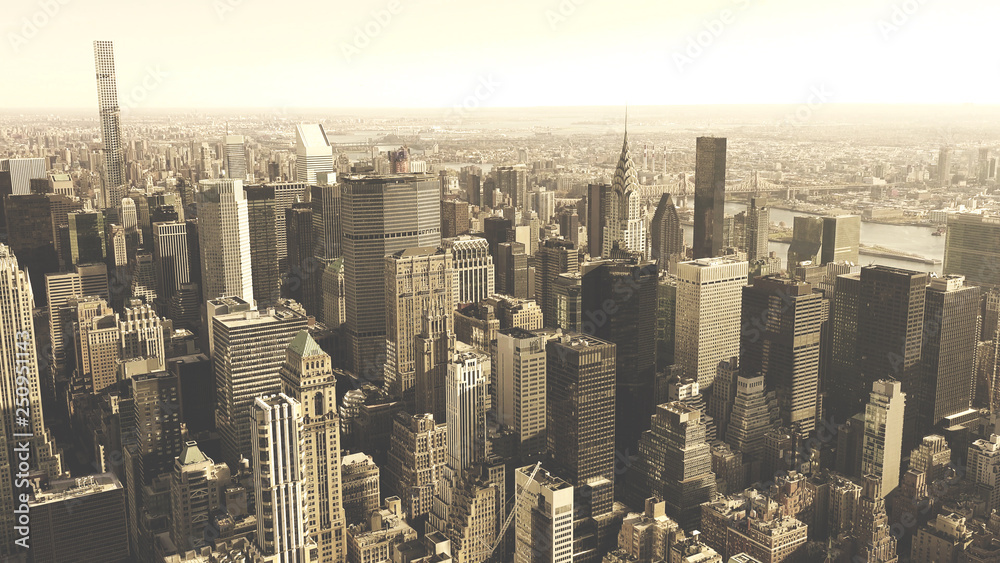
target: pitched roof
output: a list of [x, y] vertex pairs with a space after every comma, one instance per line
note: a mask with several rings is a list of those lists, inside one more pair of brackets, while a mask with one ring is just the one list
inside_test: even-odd
[[305, 357], [325, 354], [321, 347], [314, 340], [307, 330], [301, 330], [289, 344], [289, 349], [293, 351], [298, 357]]

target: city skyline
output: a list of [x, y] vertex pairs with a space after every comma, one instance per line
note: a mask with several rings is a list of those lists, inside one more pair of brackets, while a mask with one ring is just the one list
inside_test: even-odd
[[[31, 93], [39, 68], [62, 85], [31, 96], [38, 104], [95, 99], [74, 83], [81, 67], [96, 70], [97, 108], [24, 112], [0, 103], [0, 483], [0, 559], [14, 563], [207, 563], [211, 561], [310, 563], [849, 563], [997, 563], [1000, 550], [1000, 105], [977, 106], [999, 87], [986, 26], [1000, 11], [981, 0], [853, 0], [823, 5], [781, 0], [712, 0], [699, 4], [551, 0], [553, 4], [387, 0], [335, 8], [292, 1], [276, 8], [246, 0], [183, 0], [155, 18], [153, 8], [103, 0], [86, 12], [67, 0], [36, 0], [38, 10], [6, 37], [15, 57], [0, 64], [17, 88], [9, 102]], [[80, 31], [94, 36], [92, 60], [76, 61]], [[298, 108], [314, 99], [340, 105], [337, 111]], [[58, 64], [31, 50], [59, 49]], [[225, 110], [193, 108], [219, 99]]]

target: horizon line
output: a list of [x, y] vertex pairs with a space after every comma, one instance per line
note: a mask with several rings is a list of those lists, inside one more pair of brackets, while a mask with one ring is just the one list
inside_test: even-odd
[[[138, 108], [118, 108], [122, 111], [228, 111], [265, 110], [278, 111], [282, 109], [295, 110], [450, 110], [452, 106], [236, 106], [190, 106], [168, 107], [151, 106]], [[827, 107], [919, 107], [960, 108], [967, 107], [990, 108], [1000, 108], [1000, 103], [984, 104], [973, 102], [934, 103], [926, 102], [888, 103], [882, 102], [839, 102], [826, 104]], [[774, 102], [770, 103], [713, 103], [691, 104], [628, 104], [633, 108], [695, 108], [742, 107], [774, 107], [798, 105], [794, 102]], [[621, 109], [622, 105], [606, 104], [597, 105], [525, 105], [503, 106], [482, 106], [469, 111], [519, 110], [532, 109], [594, 109], [598, 108]], [[93, 111], [94, 106], [82, 106], [0, 108], [0, 113], [13, 113], [29, 111], [41, 112], [64, 111]]]

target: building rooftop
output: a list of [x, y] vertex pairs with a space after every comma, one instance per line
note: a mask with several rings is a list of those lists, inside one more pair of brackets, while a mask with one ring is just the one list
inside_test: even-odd
[[326, 354], [313, 338], [310, 334], [308, 330], [301, 330], [289, 344], [288, 349], [292, 351], [298, 356], [302, 358], [313, 356], [320, 356]]
[[112, 472], [103, 474], [93, 475], [72, 479], [56, 480], [51, 482], [48, 489], [35, 493], [34, 498], [30, 504], [35, 507], [71, 499], [123, 488], [117, 477]]
[[180, 454], [177, 459], [181, 465], [191, 465], [208, 461], [209, 459], [200, 449], [195, 441], [187, 441], [183, 447]]

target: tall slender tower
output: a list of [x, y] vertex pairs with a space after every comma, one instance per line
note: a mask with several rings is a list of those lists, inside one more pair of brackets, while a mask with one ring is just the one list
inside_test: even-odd
[[98, 41], [94, 44], [99, 113], [100, 117], [105, 170], [103, 175], [104, 207], [117, 207], [126, 193], [125, 178], [125, 158], [120, 129], [120, 116], [114, 58], [113, 45], [111, 41]]
[[641, 198], [637, 189], [639, 185], [635, 168], [630, 152], [626, 130], [621, 151], [612, 182], [611, 189], [604, 194], [607, 199], [605, 209], [602, 256], [609, 257], [614, 247], [647, 255], [646, 230], [642, 217]]
[[546, 359], [545, 338], [520, 328], [502, 329], [497, 336], [492, 386], [496, 394], [493, 406], [501, 423], [513, 429], [517, 436], [518, 446], [517, 452], [522, 460], [526, 460], [537, 454], [543, 454], [547, 448], [546, 425]]
[[248, 205], [241, 180], [222, 179], [218, 180], [203, 180], [201, 198], [198, 204], [198, 231], [200, 242], [203, 300], [227, 296], [237, 296], [250, 303], [254, 300], [251, 262]]
[[932, 428], [946, 417], [963, 412], [971, 408], [973, 394], [977, 344], [979, 336], [980, 288], [966, 285], [964, 276], [951, 275], [931, 279], [926, 291], [921, 359], [918, 383], [914, 386], [913, 399], [916, 404], [917, 418], [916, 435], [920, 437], [932, 433]]
[[452, 266], [452, 257], [450, 249], [429, 247], [406, 249], [385, 257], [386, 350], [385, 381], [390, 396], [403, 398], [408, 405], [415, 405], [416, 368], [419, 360], [416, 356], [415, 339], [423, 331], [422, 318], [426, 315], [445, 315], [445, 332], [453, 332], [452, 317], [455, 275]]
[[[31, 443], [33, 457], [30, 462], [33, 467], [45, 471], [52, 479], [62, 475], [61, 456], [43, 423], [43, 414], [40, 393], [40, 382], [32, 311], [34, 301], [27, 273], [19, 269], [17, 259], [6, 245], [0, 244], [0, 300], [4, 304], [0, 311], [0, 382], [0, 404], [3, 408], [0, 418], [0, 471], [7, 473], [0, 480], [0, 555], [11, 555], [16, 552], [15, 515], [15, 499], [19, 494], [28, 494], [28, 489], [15, 488], [18, 467], [14, 453], [15, 435], [19, 441]], [[25, 397], [29, 400], [26, 406], [17, 398]]]
[[650, 227], [650, 239], [651, 249], [650, 258], [658, 263], [660, 270], [668, 270], [667, 265], [671, 256], [680, 255], [684, 249], [683, 233], [676, 207], [669, 193], [665, 193], [661, 197], [654, 214]]
[[723, 231], [727, 138], [699, 137], [696, 142], [696, 164], [693, 254], [694, 259], [718, 257], [721, 253], [723, 242]]
[[317, 544], [321, 563], [343, 562], [346, 557], [345, 530], [346, 526], [342, 495], [340, 438], [336, 394], [336, 378], [332, 369], [331, 357], [323, 351], [306, 330], [301, 330], [289, 345], [281, 372], [283, 392], [301, 404], [303, 421], [304, 460], [307, 526], [307, 532]]
[[770, 228], [769, 209], [766, 205], [766, 198], [755, 196], [750, 198], [746, 213], [746, 244], [748, 261], [768, 257], [769, 230]]
[[224, 145], [223, 164], [227, 178], [244, 180], [248, 180], [248, 172], [246, 154], [245, 139], [243, 135], [226, 135], [224, 138]]
[[486, 456], [486, 413], [488, 405], [489, 359], [486, 355], [471, 348], [465, 348], [457, 352], [449, 366], [446, 386], [448, 451], [446, 457], [448, 467], [458, 474], [470, 468], [473, 464], [483, 461]]
[[[857, 342], [860, 372], [866, 391], [877, 380], [890, 378], [902, 382], [902, 391], [908, 395], [903, 436], [904, 447], [908, 449], [918, 445], [922, 436], [916, 436], [916, 423], [919, 405], [915, 398], [920, 372], [921, 346], [925, 329], [924, 312], [929, 277], [927, 273], [876, 265], [863, 267], [861, 271], [861, 292], [858, 317]], [[883, 487], [883, 492], [888, 493], [893, 487]]]
[[675, 326], [675, 361], [686, 370], [685, 375], [697, 379], [701, 389], [708, 391], [714, 381], [718, 363], [738, 354], [741, 326], [740, 294], [747, 281], [748, 263], [726, 258], [710, 259], [706, 258], [677, 264], [678, 281]]
[[296, 128], [296, 182], [311, 184], [317, 183], [317, 173], [324, 172], [332, 174], [334, 170], [333, 151], [322, 124], [298, 124]]
[[873, 383], [870, 398], [865, 415], [865, 432], [863, 446], [862, 474], [875, 476], [880, 482], [880, 489], [882, 498], [898, 486], [902, 449], [904, 409], [907, 397], [901, 390], [901, 383], [897, 381], [880, 380]]
[[157, 293], [164, 303], [169, 304], [181, 286], [191, 282], [191, 276], [188, 245], [187, 226], [184, 222], [173, 221], [169, 222], [158, 222], [152, 224], [154, 262], [157, 275]]
[[822, 293], [814, 292], [810, 284], [776, 275], [756, 279], [753, 285], [744, 287], [742, 291], [742, 329], [740, 333], [741, 369], [747, 377], [764, 374], [767, 390], [776, 392], [782, 424], [792, 429], [804, 440], [808, 438], [816, 426], [819, 385], [821, 331], [825, 322]]
[[547, 419], [547, 440], [554, 470], [576, 488], [592, 486], [594, 495], [588, 500], [590, 512], [594, 516], [611, 511], [614, 477], [615, 421], [612, 415], [615, 411], [615, 385], [616, 345], [588, 335], [578, 334], [566, 334], [560, 338], [548, 341], [546, 347], [547, 378], [546, 389], [548, 402]]
[[310, 552], [316, 545], [307, 539], [306, 524], [305, 470], [303, 460], [303, 427], [300, 403], [284, 394], [266, 396], [254, 399], [251, 416], [254, 428], [253, 453], [253, 470], [257, 524], [257, 546], [264, 556], [276, 557], [270, 560], [290, 563], [311, 561]]

